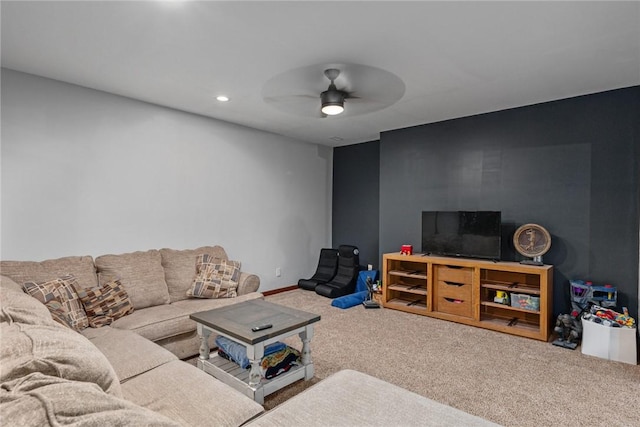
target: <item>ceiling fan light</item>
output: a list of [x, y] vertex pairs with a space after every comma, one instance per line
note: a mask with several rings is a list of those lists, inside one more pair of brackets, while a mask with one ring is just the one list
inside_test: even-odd
[[337, 103], [333, 104], [327, 104], [323, 105], [321, 109], [322, 113], [326, 114], [327, 115], [336, 115], [340, 114], [344, 111], [344, 107], [341, 103]]
[[334, 85], [332, 83], [327, 91], [321, 92], [321, 110], [323, 114], [330, 115], [334, 115], [341, 114], [344, 110], [344, 102], [345, 94], [341, 91], [336, 90]]

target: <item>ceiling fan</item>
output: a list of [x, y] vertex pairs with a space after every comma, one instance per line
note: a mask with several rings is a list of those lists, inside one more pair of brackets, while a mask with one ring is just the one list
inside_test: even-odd
[[[263, 101], [281, 111], [299, 116], [314, 118], [340, 115], [347, 117], [365, 114], [385, 108], [397, 102], [404, 94], [405, 86], [401, 79], [389, 72], [370, 66], [354, 64], [319, 64], [286, 71], [272, 78], [263, 85], [262, 93]], [[327, 78], [330, 86], [326, 86]]]

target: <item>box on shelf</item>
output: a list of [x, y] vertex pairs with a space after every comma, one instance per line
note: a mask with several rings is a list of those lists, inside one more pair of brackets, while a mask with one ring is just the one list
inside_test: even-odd
[[511, 293], [511, 306], [528, 310], [539, 311], [540, 303], [540, 299], [541, 298], [526, 294]]
[[581, 346], [581, 350], [583, 354], [599, 357], [605, 359], [637, 365], [637, 355], [636, 344], [637, 328], [619, 327], [611, 327], [596, 323], [588, 320], [582, 319], [583, 333]]

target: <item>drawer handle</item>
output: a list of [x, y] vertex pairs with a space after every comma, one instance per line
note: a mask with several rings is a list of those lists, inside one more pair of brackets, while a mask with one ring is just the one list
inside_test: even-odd
[[446, 297], [443, 298], [448, 302], [451, 303], [459, 304], [464, 303], [464, 301], [459, 299], [450, 298]]
[[445, 281], [444, 282], [445, 284], [449, 286], [453, 286], [460, 287], [465, 285], [461, 283], [460, 283]]
[[446, 268], [455, 269], [462, 269], [465, 267], [460, 266], [446, 265], [445, 266]]

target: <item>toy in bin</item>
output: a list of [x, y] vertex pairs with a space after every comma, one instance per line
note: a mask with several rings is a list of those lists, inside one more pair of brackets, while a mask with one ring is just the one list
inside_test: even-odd
[[629, 315], [627, 307], [623, 307], [623, 313], [619, 313], [613, 310], [598, 306], [594, 304], [591, 308], [589, 313], [585, 313], [583, 317], [584, 319], [607, 326], [614, 327], [624, 327], [633, 328], [635, 325], [635, 319]]
[[402, 245], [401, 248], [401, 255], [412, 255], [413, 253], [413, 249], [412, 245]]
[[510, 304], [509, 300], [509, 296], [507, 292], [503, 291], [496, 291], [496, 295], [494, 298], [494, 302], [497, 303], [501, 304], [508, 305]]

